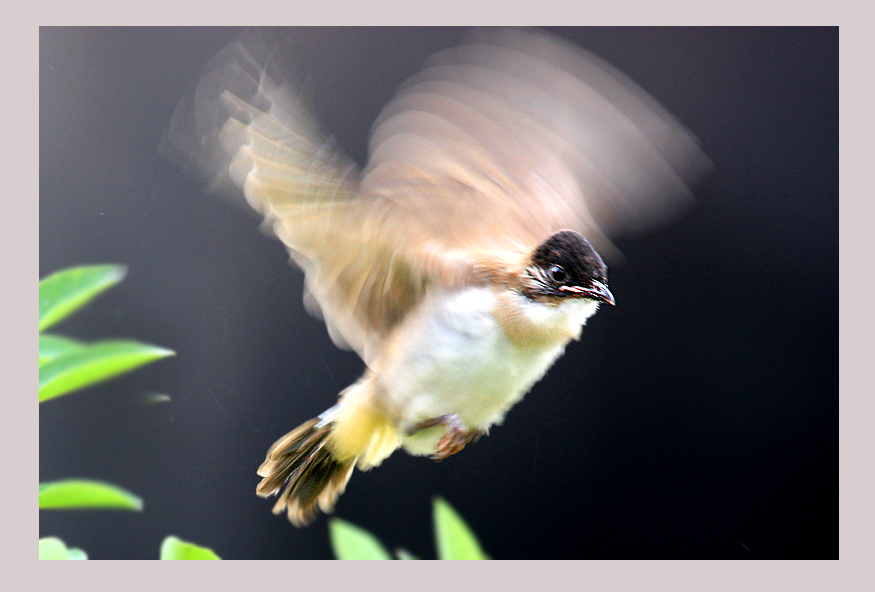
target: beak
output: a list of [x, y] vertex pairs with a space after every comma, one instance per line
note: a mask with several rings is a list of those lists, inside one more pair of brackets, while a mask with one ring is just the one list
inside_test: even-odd
[[559, 290], [570, 292], [597, 301], [611, 305], [615, 305], [615, 300], [612, 294], [606, 285], [593, 279], [589, 287], [569, 286], [561, 286]]

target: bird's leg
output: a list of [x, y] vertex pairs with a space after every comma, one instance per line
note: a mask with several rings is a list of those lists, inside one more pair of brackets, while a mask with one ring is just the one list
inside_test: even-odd
[[448, 414], [422, 421], [408, 430], [408, 436], [421, 430], [440, 425], [446, 426], [447, 432], [438, 443], [435, 453], [430, 456], [434, 461], [439, 461], [459, 452], [468, 444], [476, 441], [485, 434], [485, 430], [471, 430], [467, 428], [460, 417], [456, 414]]

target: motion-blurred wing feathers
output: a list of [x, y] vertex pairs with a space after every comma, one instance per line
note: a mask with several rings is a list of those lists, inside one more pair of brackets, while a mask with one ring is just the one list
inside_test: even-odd
[[608, 237], [663, 220], [690, 198], [687, 187], [709, 164], [692, 137], [642, 91], [600, 60], [554, 37], [538, 33], [490, 30], [478, 33], [468, 45], [436, 54], [422, 72], [408, 81], [381, 114], [371, 136], [369, 165], [362, 172], [319, 130], [290, 79], [288, 44], [271, 42], [252, 31], [219, 55], [192, 96], [179, 107], [165, 143], [165, 153], [203, 177], [214, 191], [243, 191], [247, 201], [260, 212], [305, 272], [309, 302], [322, 313], [336, 343], [354, 348], [369, 364], [382, 341], [433, 284], [448, 286], [476, 280], [474, 260], [526, 253], [558, 229], [577, 229], [610, 258], [615, 251]]

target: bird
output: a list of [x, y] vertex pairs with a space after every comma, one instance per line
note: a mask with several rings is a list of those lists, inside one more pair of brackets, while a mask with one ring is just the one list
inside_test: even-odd
[[615, 305], [604, 260], [623, 260], [612, 239], [671, 220], [692, 201], [691, 187], [711, 166], [696, 137], [636, 84], [601, 59], [555, 34], [529, 29], [482, 29], [471, 31], [459, 45], [437, 52], [396, 91], [371, 128], [367, 163], [361, 168], [320, 125], [296, 71], [295, 33], [249, 29], [216, 56], [178, 106], [161, 146], [162, 153], [205, 181], [208, 191], [244, 198], [288, 249], [291, 260], [305, 273], [305, 302], [310, 312], [323, 319], [336, 345], [356, 351], [366, 365], [362, 377], [339, 393], [336, 404], [275, 441], [257, 472], [259, 497], [278, 496], [272, 510], [300, 528], [333, 511], [355, 468], [369, 471], [398, 449], [442, 461], [486, 435], [538, 382], [602, 305]]

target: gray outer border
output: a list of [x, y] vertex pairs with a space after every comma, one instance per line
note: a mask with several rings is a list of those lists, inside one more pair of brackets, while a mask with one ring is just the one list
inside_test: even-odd
[[[847, 7], [851, 3], [830, 3], [816, 8], [781, 2], [746, 1], [704, 8], [699, 2], [579, 4], [568, 1], [534, 3], [521, 8], [494, 0], [479, 6], [469, 2], [444, 1], [432, 11], [409, 2], [294, 4], [289, 2], [258, 3], [260, 11], [253, 16], [240, 10], [241, 5], [222, 0], [185, 7], [177, 2], [149, 2], [147, 5], [83, 1], [55, 6], [52, 1], [22, 5], [25, 18], [6, 16], [12, 20], [3, 41], [10, 81], [29, 81], [24, 101], [13, 92], [4, 93], [8, 125], [13, 126], [6, 145], [12, 166], [6, 168], [15, 186], [7, 189], [7, 221], [26, 219], [27, 199], [38, 194], [38, 166], [17, 166], [17, 155], [38, 155], [38, 85], [34, 83], [40, 59], [16, 59], [34, 47], [38, 24], [265, 24], [272, 13], [296, 24], [807, 24], [808, 25], [851, 23], [841, 27], [841, 148], [844, 164], [839, 179], [847, 196], [841, 199], [840, 231], [841, 265], [858, 273], [840, 277], [841, 476], [840, 561], [663, 561], [492, 562], [488, 564], [440, 566], [433, 562], [399, 562], [367, 565], [285, 565], [284, 562], [162, 563], [155, 568], [145, 561], [7, 563], [7, 575], [16, 589], [117, 590], [119, 588], [152, 591], [164, 585], [176, 589], [221, 589], [266, 585], [314, 590], [347, 588], [353, 591], [363, 583], [362, 575], [387, 574], [378, 580], [369, 578], [367, 586], [423, 590], [445, 588], [453, 584], [483, 589], [510, 584], [512, 588], [649, 589], [661, 585], [675, 590], [774, 590], [776, 586], [820, 590], [836, 587], [845, 591], [864, 587], [853, 584], [872, 580], [863, 562], [870, 557], [866, 525], [871, 522], [871, 470], [853, 471], [852, 466], [871, 468], [871, 397], [849, 396], [849, 393], [871, 393], [871, 381], [864, 381], [863, 364], [870, 360], [865, 328], [871, 326], [871, 308], [861, 300], [869, 291], [870, 250], [862, 239], [868, 235], [862, 226], [872, 218], [871, 183], [865, 175], [871, 170], [872, 140], [864, 134], [871, 128], [871, 32], [863, 28], [870, 21], [865, 12]], [[28, 521], [21, 512], [10, 512], [11, 530], [6, 536], [8, 559], [19, 554], [34, 562], [33, 551], [26, 553], [12, 540], [27, 540]], [[28, 226], [19, 223], [3, 234], [6, 252], [28, 252], [22, 245], [35, 243]], [[8, 460], [7, 475], [15, 475], [15, 482], [35, 482], [37, 468], [21, 454]], [[32, 281], [33, 262], [27, 256], [6, 259], [14, 265], [12, 287]], [[12, 348], [15, 339], [6, 339], [8, 368], [27, 368], [27, 358], [22, 348]], [[33, 297], [6, 290], [7, 310], [25, 310]], [[18, 427], [3, 432], [7, 451], [22, 448], [16, 437], [24, 430]], [[28, 392], [28, 382], [21, 372], [13, 373], [14, 386], [9, 393]], [[13, 335], [32, 335], [20, 315], [12, 315]], [[23, 397], [8, 397], [12, 418], [25, 405]], [[8, 508], [27, 506], [27, 496]], [[90, 570], [72, 578], [67, 570]], [[35, 564], [39, 577], [31, 578], [29, 572]], [[439, 569], [442, 577], [422, 577]], [[31, 174], [10, 175], [13, 170]]]

